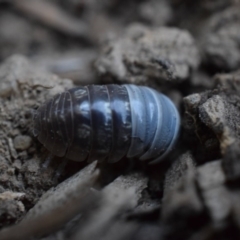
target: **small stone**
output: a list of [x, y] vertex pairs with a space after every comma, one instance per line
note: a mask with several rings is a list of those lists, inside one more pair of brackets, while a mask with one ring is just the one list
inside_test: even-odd
[[215, 160], [217, 161], [210, 162], [203, 165], [197, 168], [197, 176], [200, 187], [201, 188], [205, 190], [211, 188], [217, 187], [224, 184], [226, 180], [225, 177], [221, 164], [221, 161], [219, 160]]
[[195, 171], [195, 165], [196, 165], [195, 161], [192, 156], [190, 152], [187, 152], [179, 157], [172, 165], [166, 174], [164, 186], [164, 195], [167, 195], [169, 191], [171, 191], [176, 188], [176, 187], [184, 176], [185, 176], [187, 171], [192, 170], [190, 171]]
[[[203, 203], [198, 191], [198, 187], [196, 183], [196, 171], [195, 162], [191, 154], [188, 152], [179, 157], [168, 171], [166, 174], [165, 183], [164, 195], [162, 201], [161, 218], [163, 225], [170, 226], [174, 229], [170, 232], [166, 232], [166, 239], [189, 239], [188, 237], [194, 232], [198, 229], [202, 228], [208, 221], [208, 214]], [[193, 225], [191, 224], [194, 220], [197, 224]]]
[[229, 194], [229, 190], [227, 188], [224, 184], [226, 180], [222, 167], [222, 164], [220, 160], [217, 160], [212, 162], [207, 163], [197, 168], [197, 180], [205, 205], [208, 209], [210, 215], [213, 221], [217, 223], [226, 220], [230, 213], [231, 209], [231, 202]]
[[19, 135], [21, 136], [16, 136], [14, 139], [14, 145], [15, 149], [20, 150], [25, 150], [29, 148], [31, 146], [32, 142], [32, 138], [26, 135]]
[[184, 102], [188, 107], [192, 108], [198, 106], [199, 102], [200, 104], [201, 99], [201, 95], [197, 93], [193, 94], [192, 94], [184, 98]]

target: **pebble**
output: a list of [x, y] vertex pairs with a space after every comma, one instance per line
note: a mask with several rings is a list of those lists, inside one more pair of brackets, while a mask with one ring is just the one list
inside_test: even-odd
[[30, 136], [24, 135], [20, 135], [15, 137], [13, 142], [14, 144], [15, 149], [20, 150], [25, 150], [29, 148], [31, 146], [32, 142], [32, 138]]

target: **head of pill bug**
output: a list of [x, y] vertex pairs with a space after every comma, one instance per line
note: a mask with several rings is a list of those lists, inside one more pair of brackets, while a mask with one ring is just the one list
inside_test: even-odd
[[106, 160], [110, 162], [116, 162], [120, 160], [124, 157], [131, 158], [137, 158], [143, 161], [154, 163], [161, 161], [173, 148], [178, 137], [180, 121], [178, 112], [172, 102], [165, 96], [150, 88], [132, 85], [109, 85], [103, 86], [93, 85], [95, 86], [78, 87], [56, 95], [51, 99], [47, 101], [34, 112], [33, 119], [33, 133], [44, 146], [54, 155], [67, 158], [76, 161], [81, 161]]

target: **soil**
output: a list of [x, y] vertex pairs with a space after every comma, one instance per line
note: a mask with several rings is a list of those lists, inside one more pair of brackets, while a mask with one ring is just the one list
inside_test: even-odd
[[[62, 1], [4, 0], [0, 4], [0, 239], [82, 240], [150, 240], [184, 240], [239, 239], [240, 231], [240, 50], [240, 4], [238, 0], [195, 1], [183, 0], [134, 0], [126, 1], [114, 0], [92, 1], [76, 0]], [[34, 136], [32, 118], [37, 108], [52, 96], [65, 90], [76, 86], [108, 83], [123, 84], [127, 83], [149, 86], [169, 96], [178, 108], [181, 118], [181, 131], [178, 142], [173, 152], [163, 161], [154, 165], [145, 164], [137, 159], [132, 160], [124, 159], [116, 163], [98, 162], [74, 162], [51, 155]]]

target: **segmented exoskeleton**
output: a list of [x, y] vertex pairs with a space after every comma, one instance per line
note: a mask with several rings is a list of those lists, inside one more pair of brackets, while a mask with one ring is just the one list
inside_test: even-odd
[[128, 158], [137, 158], [144, 161], [157, 162], [164, 158], [172, 149], [176, 141], [178, 135], [180, 122], [178, 112], [171, 100], [164, 95], [148, 87], [131, 85], [115, 85], [96, 85], [73, 88], [57, 95], [38, 108], [34, 117], [34, 133], [42, 144], [54, 155], [61, 157], [65, 156], [71, 160], [80, 161], [106, 160], [110, 162], [116, 162], [126, 156]]

